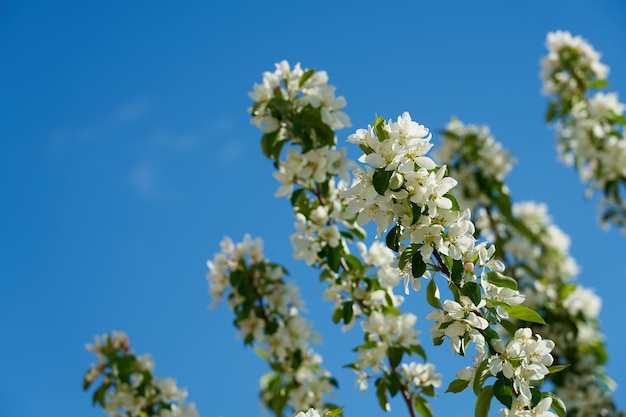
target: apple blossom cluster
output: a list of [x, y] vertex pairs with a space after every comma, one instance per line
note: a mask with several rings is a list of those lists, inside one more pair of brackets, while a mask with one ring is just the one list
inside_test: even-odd
[[[458, 181], [445, 175], [447, 167], [438, 165], [426, 155], [431, 147], [429, 130], [410, 119], [409, 113], [405, 113], [394, 122], [378, 118], [373, 126], [359, 130], [348, 138], [348, 142], [357, 143], [364, 152], [359, 161], [371, 165], [354, 171], [355, 180], [350, 188], [342, 192], [347, 201], [347, 211], [357, 214], [357, 223], [362, 227], [372, 220], [376, 223], [378, 236], [389, 230], [386, 240], [389, 247], [398, 251], [398, 269], [409, 269], [414, 288], [420, 289], [419, 279], [424, 276], [431, 277], [433, 272], [442, 272], [448, 280], [455, 299], [440, 302], [438, 289], [433, 277], [428, 283], [427, 300], [435, 309], [426, 317], [436, 322], [430, 331], [436, 344], [442, 343], [445, 337], [449, 337], [454, 353], [464, 354], [469, 343], [474, 342], [479, 358], [477, 362], [486, 363], [491, 346], [501, 338], [491, 326], [511, 317], [524, 317], [531, 321], [544, 322], [535, 312], [521, 305], [524, 300], [514, 280], [501, 274], [504, 270], [502, 263], [493, 259], [496, 248], [485, 243], [477, 244], [473, 235], [475, 229], [468, 210], [461, 210], [456, 199], [450, 193]], [[508, 376], [513, 387], [518, 381], [520, 386], [528, 387], [531, 381], [540, 381], [548, 374], [529, 376], [526, 368], [521, 368], [519, 377]], [[384, 320], [377, 316], [374, 325], [364, 324], [365, 335], [378, 334], [373, 330], [383, 325]], [[521, 393], [517, 390], [514, 396], [519, 403]]]
[[99, 363], [93, 364], [85, 376], [82, 389], [86, 390], [101, 377], [103, 381], [93, 394], [93, 402], [99, 404], [109, 417], [143, 417], [147, 415], [158, 417], [198, 417], [194, 403], [186, 404], [187, 391], [178, 387], [173, 379], [156, 377], [152, 374], [154, 366], [151, 356], [147, 354], [136, 356], [130, 349], [130, 342], [126, 334], [122, 332], [114, 332], [100, 336], [96, 336], [94, 344], [88, 344], [87, 349], [97, 355]]
[[[526, 202], [513, 205], [514, 218], [532, 232], [538, 238], [530, 239], [522, 234], [512, 234], [507, 246], [515, 271], [515, 275], [523, 287], [530, 306], [541, 312], [550, 325], [542, 332], [556, 342], [554, 353], [559, 362], [570, 366], [552, 377], [554, 391], [564, 402], [572, 415], [597, 415], [598, 410], [604, 410], [603, 415], [611, 416], [616, 413], [610, 389], [605, 385], [610, 378], [606, 376], [602, 367], [606, 359], [603, 337], [599, 327], [598, 317], [602, 301], [593, 291], [574, 281], [580, 269], [569, 253], [570, 238], [553, 223], [544, 204]], [[579, 395], [584, 395], [587, 401], [571, 401]]]
[[501, 372], [505, 378], [513, 381], [513, 392], [519, 394], [516, 399], [522, 406], [530, 406], [532, 400], [531, 385], [532, 381], [541, 381], [550, 373], [548, 366], [552, 365], [554, 359], [550, 353], [555, 346], [554, 341], [543, 339], [539, 336], [534, 336], [531, 328], [520, 328], [516, 332], [506, 345], [500, 340], [495, 340], [492, 346], [497, 353], [489, 359], [488, 368], [492, 375], [497, 376]]
[[[476, 203], [476, 228], [485, 239], [497, 242], [501, 256], [506, 259], [510, 274], [518, 282], [527, 306], [539, 312], [551, 325], [541, 327], [542, 335], [554, 341], [556, 345], [552, 353], [558, 363], [571, 365], [558, 373], [548, 376], [553, 384], [555, 393], [564, 400], [570, 415], [592, 415], [601, 409], [605, 415], [612, 415], [615, 409], [610, 391], [605, 388], [610, 380], [604, 373], [602, 366], [606, 359], [603, 337], [599, 330], [598, 317], [601, 302], [594, 292], [575, 282], [579, 267], [569, 253], [570, 239], [559, 227], [552, 223], [545, 204], [530, 202], [512, 203], [503, 176], [483, 168], [480, 146], [497, 149], [505, 155], [499, 157], [495, 154], [490, 157], [496, 161], [508, 154], [497, 141], [475, 140], [476, 129], [455, 120], [452, 128], [448, 127], [443, 137], [441, 145], [448, 152], [440, 153], [449, 164], [450, 175], [465, 178], [458, 194]], [[468, 380], [474, 377], [476, 366], [463, 371], [457, 377]], [[464, 189], [466, 183], [482, 185], [470, 192]], [[484, 357], [479, 355], [474, 359], [479, 363]], [[483, 126], [482, 131], [487, 132], [487, 128]], [[459, 202], [463, 198], [457, 195]]]
[[[455, 195], [460, 206], [470, 208], [473, 213], [478, 206], [488, 204], [491, 198], [486, 193], [486, 189], [499, 193], [508, 194], [508, 190], [503, 182], [505, 177], [510, 172], [515, 161], [508, 151], [502, 147], [501, 143], [496, 141], [490, 132], [489, 127], [485, 125], [479, 126], [471, 124], [465, 124], [454, 117], [446, 126], [439, 144], [435, 150], [435, 156], [441, 161], [445, 161], [449, 172], [456, 178], [463, 178], [462, 185]], [[486, 182], [492, 182], [491, 187], [486, 187]]]
[[587, 192], [588, 196], [598, 189], [603, 195], [600, 205], [603, 223], [611, 222], [626, 230], [626, 202], [623, 198], [623, 194], [626, 190], [626, 140], [624, 111], [626, 107], [614, 92], [607, 93], [600, 91], [591, 94], [590, 90], [607, 86], [608, 67], [600, 62], [600, 54], [588, 43], [579, 36], [573, 36], [568, 32], [557, 31], [549, 34], [546, 43], [549, 53], [542, 61], [541, 75], [544, 83], [544, 93], [552, 95], [547, 114], [548, 122], [555, 122], [558, 149], [562, 160], [569, 165], [575, 165], [583, 182], [588, 183]]
[[224, 297], [228, 297], [228, 305], [236, 314], [235, 322], [246, 345], [254, 345], [258, 354], [270, 363], [273, 371], [261, 378], [261, 398], [266, 406], [281, 416], [286, 403], [292, 410], [327, 407], [324, 401], [337, 383], [327, 370], [321, 367], [322, 357], [311, 348], [310, 342], [319, 342], [319, 335], [312, 330], [312, 325], [299, 314], [304, 311], [304, 302], [300, 299], [299, 290], [294, 282], [284, 282], [285, 269], [280, 266], [269, 262], [263, 254], [263, 243], [260, 238], [254, 239], [245, 234], [243, 241], [235, 244], [228, 236], [221, 241], [221, 252], [207, 263], [209, 270], [207, 277], [211, 294], [215, 303]]
[[254, 85], [253, 90], [249, 95], [255, 103], [253, 110], [253, 123], [263, 131], [269, 132], [282, 128], [281, 124], [284, 116], [276, 113], [270, 104], [273, 99], [288, 101], [296, 111], [308, 106], [320, 110], [323, 122], [334, 130], [349, 126], [350, 122], [348, 116], [340, 110], [346, 105], [345, 97], [335, 97], [335, 87], [328, 84], [328, 74], [324, 71], [316, 71], [312, 69], [304, 71], [298, 62], [292, 69], [287, 61], [283, 60], [275, 65], [275, 72], [264, 72], [262, 83]]
[[401, 232], [394, 238], [397, 242], [408, 239], [411, 244], [417, 244], [424, 263], [428, 261], [434, 252], [448, 255], [455, 260], [460, 260], [466, 252], [473, 248], [475, 241], [473, 235], [474, 229], [469, 210], [459, 211], [458, 202], [448, 193], [458, 182], [447, 175], [445, 166], [437, 166], [433, 160], [425, 154], [433, 147], [430, 141], [431, 135], [427, 128], [411, 120], [409, 113], [405, 111], [395, 122], [377, 118], [374, 126], [358, 130], [348, 137], [348, 141], [359, 145], [364, 152], [359, 161], [370, 165], [354, 171], [355, 180], [350, 188], [342, 192], [348, 203], [347, 212], [357, 213], [357, 222], [361, 227], [374, 219], [379, 237], [397, 221], [395, 232], [400, 228]]
[[[346, 159], [346, 149], [336, 150], [336, 137], [332, 135], [332, 140], [317, 140], [321, 137], [331, 138], [327, 133], [346, 124], [332, 124], [309, 111], [301, 104], [300, 96], [306, 95], [295, 82], [283, 81], [285, 86], [292, 85], [296, 93], [282, 95], [292, 101], [270, 111], [275, 119], [281, 121], [280, 128], [270, 122], [271, 127], [259, 123], [259, 109], [271, 108], [272, 104], [266, 96], [256, 94], [258, 85], [250, 96], [257, 101], [252, 107], [253, 123], [264, 129], [262, 143], [266, 156], [274, 159], [277, 170], [274, 175], [281, 184], [276, 195], [289, 197], [295, 211], [296, 231], [290, 239], [294, 248], [294, 257], [322, 270], [322, 279], [329, 284], [324, 297], [335, 302], [333, 321], [344, 323], [344, 329], [349, 329], [360, 319], [368, 341], [355, 349], [359, 356], [351, 366], [357, 374], [357, 382], [364, 390], [369, 379], [376, 378], [380, 407], [389, 408], [387, 397], [380, 395], [390, 383], [389, 393], [393, 396], [400, 392], [410, 408], [413, 401], [426, 402], [420, 395], [434, 396], [434, 387], [441, 382], [429, 382], [422, 371], [418, 375], [416, 370], [423, 365], [428, 370], [434, 369], [433, 365], [401, 362], [403, 355], [417, 353], [423, 356], [423, 351], [417, 339], [417, 331], [413, 328], [416, 318], [413, 314], [401, 314], [397, 308], [402, 302], [402, 297], [394, 295], [392, 289], [404, 278], [408, 285], [408, 274], [394, 266], [395, 254], [383, 244], [375, 242], [369, 248], [361, 242], [355, 242], [364, 262], [350, 253], [347, 240], [361, 240], [366, 235], [356, 220], [356, 215], [347, 210], [343, 193], [350, 180], [349, 170], [355, 168], [356, 164]], [[299, 64], [292, 70], [284, 67], [279, 79], [287, 72], [294, 77], [315, 77], [315, 73], [300, 70]], [[279, 149], [288, 146], [283, 159]], [[373, 331], [379, 320], [382, 324], [378, 332]], [[274, 76], [265, 74], [264, 84]], [[310, 130], [301, 128], [303, 119]], [[370, 275], [371, 268], [375, 270], [376, 278]]]
[[350, 126], [349, 117], [341, 111], [346, 104], [345, 98], [335, 96], [335, 87], [328, 84], [328, 76], [325, 71], [303, 70], [298, 63], [292, 69], [286, 60], [276, 64], [275, 72], [264, 72], [262, 84], [255, 84], [249, 96], [255, 102], [249, 110], [252, 116], [252, 123], [265, 133], [262, 139], [262, 148], [266, 156], [277, 160], [285, 143], [290, 140], [300, 145], [303, 153], [326, 146], [332, 146], [335, 142], [334, 130]]
[[[434, 389], [441, 383], [430, 364], [402, 363], [403, 356], [415, 353], [426, 357], [413, 326], [417, 317], [397, 310], [403, 299], [393, 294], [393, 287], [404, 281], [405, 292], [410, 287], [419, 290], [422, 278], [428, 280], [427, 300], [436, 310], [428, 316], [438, 322], [431, 330], [436, 344], [449, 337], [455, 353], [464, 354], [469, 343], [474, 340], [483, 357], [483, 365], [494, 352], [492, 344], [501, 337], [492, 327], [511, 317], [544, 323], [539, 315], [521, 304], [524, 300], [512, 278], [502, 275], [504, 265], [495, 259], [495, 247], [484, 242], [477, 245], [469, 209], [462, 210], [450, 191], [458, 184], [455, 179], [446, 175], [446, 166], [437, 165], [427, 154], [432, 147], [430, 131], [403, 113], [396, 122], [377, 117], [374, 124], [349, 136], [348, 141], [359, 145], [364, 154], [358, 161], [368, 165], [362, 168], [345, 160], [345, 153], [336, 151], [335, 128], [344, 126], [333, 125], [302, 103], [300, 87], [316, 72], [289, 69], [284, 63], [277, 66], [277, 77], [266, 73], [263, 84], [272, 85], [273, 76], [286, 88], [274, 98], [257, 92], [270, 90], [256, 86], [251, 96], [256, 101], [251, 109], [253, 121], [264, 133], [261, 143], [265, 155], [273, 161], [278, 170], [275, 176], [281, 184], [277, 194], [288, 196], [295, 211], [297, 233], [291, 237], [296, 257], [321, 270], [321, 279], [329, 284], [324, 297], [335, 301], [333, 321], [342, 322], [347, 329], [360, 319], [366, 342], [356, 348], [359, 357], [350, 365], [357, 373], [357, 382], [363, 390], [374, 377], [379, 403], [383, 409], [390, 410], [388, 395], [401, 394], [412, 417], [417, 409], [422, 414], [431, 409], [425, 397], [434, 395]], [[347, 242], [364, 239], [362, 227], [374, 220], [379, 238], [386, 232], [386, 247], [379, 243], [368, 247], [357, 241], [362, 260], [351, 253]], [[454, 299], [441, 302], [434, 274], [440, 272], [446, 277]], [[480, 404], [488, 404], [493, 396], [493, 386], [484, 386], [474, 388], [478, 395], [491, 396]], [[348, 188], [344, 171], [354, 165], [352, 184]], [[503, 160], [501, 169], [505, 171], [507, 161]], [[376, 277], [371, 276], [371, 268], [376, 269]]]
[[[546, 46], [549, 52], [542, 60], [541, 77], [544, 81], [543, 91], [546, 95], [555, 93], [575, 95], [579, 93], [584, 84], [596, 80], [606, 80], [610, 69], [604, 64], [600, 62], [601, 55], [585, 40], [579, 36], [574, 36], [568, 31], [560, 31], [548, 32], [546, 40]], [[569, 69], [575, 68], [574, 73]]]

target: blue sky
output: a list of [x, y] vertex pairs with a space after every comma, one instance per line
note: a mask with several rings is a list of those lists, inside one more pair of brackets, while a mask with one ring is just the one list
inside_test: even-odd
[[[321, 300], [316, 274], [292, 259], [288, 237], [294, 228], [288, 201], [272, 197], [277, 185], [259, 147], [260, 133], [249, 123], [247, 91], [281, 59], [326, 71], [347, 101], [353, 127], [339, 132], [340, 143], [355, 129], [371, 123], [375, 113], [391, 119], [408, 110], [414, 119], [436, 131], [454, 115], [469, 123], [487, 123], [498, 138], [519, 160], [509, 180], [514, 199], [546, 202], [556, 223], [572, 237], [572, 253], [583, 268], [579, 280], [603, 297], [602, 323], [612, 358], [606, 370], [621, 384], [616, 396], [621, 407], [626, 407], [626, 364], [621, 306], [626, 295], [625, 236], [598, 227], [595, 204], [582, 201], [583, 187], [573, 171], [557, 163], [553, 132], [542, 123], [546, 99], [540, 95], [539, 66], [546, 32], [560, 28], [584, 36], [603, 54], [603, 61], [611, 67], [610, 84], [626, 98], [626, 3], [621, 1], [423, 2], [320, 1], [136, 2], [5, 1], [0, 4], [0, 136], [1, 140], [0, 295], [1, 362], [0, 417], [86, 417], [103, 415], [81, 390], [81, 377], [94, 358], [83, 347], [96, 334], [118, 329], [128, 332], [136, 352], [153, 354], [158, 375], [175, 377], [188, 390], [203, 417], [263, 416], [257, 401], [258, 378], [267, 367], [235, 337], [231, 314], [223, 304], [209, 312], [205, 265], [225, 234], [238, 240], [247, 232], [266, 239], [266, 254], [274, 261], [284, 263], [303, 288], [312, 321], [327, 341], [319, 349], [340, 380], [338, 403], [346, 405], [346, 416], [381, 416], [372, 391], [361, 395], [353, 386], [353, 374], [339, 367], [352, 360], [350, 350], [359, 338], [358, 329], [344, 335], [330, 324], [330, 305]], [[472, 416], [472, 398], [445, 394], [432, 404], [440, 416]], [[448, 346], [429, 349], [432, 362], [447, 361], [440, 369], [446, 384], [465, 361], [450, 358]], [[422, 294], [414, 294], [408, 302], [419, 313], [423, 345], [430, 346]], [[401, 403], [393, 402], [394, 416], [405, 412]]]

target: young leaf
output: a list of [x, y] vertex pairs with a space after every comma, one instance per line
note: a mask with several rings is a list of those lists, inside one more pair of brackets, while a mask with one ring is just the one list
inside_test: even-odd
[[500, 324], [501, 324], [504, 329], [511, 335], [514, 335], [518, 328], [515, 324], [508, 320], [501, 320]]
[[404, 250], [401, 254], [398, 261], [398, 268], [402, 270], [403, 270], [407, 263], [412, 257], [413, 254], [416, 249], [415, 245], [411, 245], [404, 249]]
[[566, 413], [566, 409], [565, 405], [561, 399], [553, 393], [551, 392], [546, 392], [542, 393], [542, 398], [550, 397], [552, 400], [551, 408], [554, 410], [558, 417], [565, 417]]
[[542, 317], [535, 311], [527, 307], [520, 305], [514, 305], [512, 306], [504, 304], [503, 306], [510, 316], [526, 321], [546, 325], [546, 323]]
[[386, 124], [384, 118], [380, 117], [381, 116], [376, 116], [374, 126], [374, 130], [379, 141], [380, 142], [384, 141], [385, 140], [390, 138], [389, 133], [386, 131], [385, 126]]
[[323, 416], [325, 417], [340, 417], [338, 416], [342, 415], [342, 411], [344, 407], [343, 406], [329, 411]]
[[442, 306], [440, 300], [439, 290], [433, 278], [432, 278], [427, 286], [426, 291], [426, 297], [428, 304], [437, 309], [442, 309]]
[[342, 318], [343, 313], [343, 309], [336, 308], [333, 313], [332, 318], [333, 323], [337, 324]]
[[484, 387], [478, 396], [475, 406], [475, 417], [488, 417], [491, 401], [493, 397], [493, 386]]
[[315, 70], [313, 69], [308, 69], [300, 76], [299, 81], [299, 87], [302, 87], [307, 80], [311, 78], [311, 77], [315, 72]]
[[508, 288], [513, 290], [517, 290], [518, 288], [517, 282], [512, 278], [504, 275], [496, 271], [490, 271], [487, 275], [488, 282], [498, 287], [504, 288]]
[[409, 349], [411, 353], [416, 353], [425, 361], [427, 361], [427, 358], [426, 353], [422, 346], [420, 345], [411, 345], [410, 349]]
[[276, 156], [273, 153], [274, 148], [275, 144], [278, 139], [279, 130], [272, 132], [266, 133], [262, 136], [261, 143], [261, 147], [264, 154], [267, 158], [272, 159]]
[[452, 380], [445, 392], [449, 392], [456, 393], [463, 391], [464, 389], [468, 387], [470, 381], [466, 380], [458, 379]]
[[377, 398], [380, 406], [384, 411], [389, 412], [391, 408], [387, 398], [386, 389], [386, 382], [383, 378], [379, 378], [375, 384], [377, 388], [376, 393]]
[[422, 417], [433, 417], [433, 412], [431, 407], [427, 400], [425, 398], [421, 396], [416, 396], [414, 402], [416, 410], [417, 410]]
[[473, 386], [474, 393], [478, 396], [483, 389], [484, 383], [490, 374], [488, 371], [488, 359], [484, 359], [478, 366], [476, 370]]
[[453, 211], [460, 212], [460, 207], [458, 202], [456, 198], [450, 193], [447, 193], [442, 196], [450, 200], [452, 204], [451, 210]]
[[551, 374], [557, 373], [562, 371], [570, 366], [570, 364], [567, 364], [563, 365], [557, 365], [551, 366], [547, 369], [549, 370]]

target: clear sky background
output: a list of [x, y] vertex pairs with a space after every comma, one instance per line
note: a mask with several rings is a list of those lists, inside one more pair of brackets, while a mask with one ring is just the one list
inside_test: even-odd
[[[486, 123], [519, 161], [509, 178], [514, 200], [546, 201], [556, 223], [572, 237], [572, 253], [583, 268], [579, 280], [603, 297], [601, 319], [611, 357], [607, 369], [620, 385], [615, 398], [626, 408], [626, 369], [623, 302], [626, 295], [626, 236], [599, 228], [595, 204], [583, 201], [583, 187], [574, 171], [557, 163], [553, 132], [542, 122], [547, 98], [540, 95], [539, 67], [547, 31], [562, 29], [584, 36], [603, 54], [603, 61], [611, 67], [610, 84], [626, 98], [626, 1], [610, 1], [441, 2], [303, 1], [124, 1], [5, 1], [0, 2], [0, 167], [0, 417], [93, 417], [103, 415], [80, 388], [83, 375], [95, 358], [83, 348], [96, 334], [114, 330], [126, 330], [136, 351], [152, 353], [158, 375], [175, 377], [204, 417], [264, 416], [257, 399], [258, 378], [268, 367], [238, 340], [226, 304], [209, 311], [205, 261], [215, 253], [224, 234], [239, 240], [246, 232], [265, 238], [268, 258], [285, 264], [302, 287], [315, 328], [326, 337], [320, 351], [341, 382], [337, 403], [346, 405], [345, 416], [383, 416], [371, 390], [361, 395], [353, 385], [353, 372], [340, 367], [355, 358], [350, 351], [360, 338], [359, 328], [343, 335], [330, 321], [331, 305], [322, 300], [316, 273], [293, 259], [288, 237], [294, 229], [289, 201], [272, 197], [277, 185], [259, 147], [260, 133], [249, 123], [247, 91], [281, 59], [328, 71], [332, 84], [346, 97], [353, 127], [339, 132], [341, 144], [351, 132], [372, 122], [375, 113], [391, 119], [405, 111], [436, 132], [454, 115], [469, 123]], [[444, 376], [444, 387], [468, 361], [450, 359], [449, 345], [432, 348], [423, 294], [413, 294], [406, 304], [420, 315], [421, 340]], [[438, 416], [472, 416], [472, 397], [446, 394], [433, 403]], [[393, 415], [408, 415], [397, 398], [392, 404]]]

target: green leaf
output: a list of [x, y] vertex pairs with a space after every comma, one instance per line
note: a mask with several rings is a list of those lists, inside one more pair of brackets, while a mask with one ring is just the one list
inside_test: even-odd
[[83, 389], [84, 391], [88, 390], [88, 389], [94, 381], [92, 379], [91, 381], [87, 379], [86, 375], [85, 378], [83, 380]]
[[613, 118], [614, 123], [617, 123], [622, 125], [626, 125], [626, 117], [623, 115], [616, 115], [614, 119]]
[[532, 408], [536, 407], [541, 400], [542, 398], [542, 394], [540, 390], [536, 387], [534, 386], [530, 386], [531, 396], [531, 408]]
[[374, 130], [379, 141], [381, 142], [387, 139], [390, 137], [388, 132], [386, 131], [385, 126], [386, 124], [384, 118], [380, 117], [381, 116], [376, 116], [374, 126]]
[[459, 284], [460, 284], [462, 277], [464, 269], [463, 266], [463, 261], [459, 260], [454, 260], [453, 262], [451, 274], [451, 279], [454, 283]]
[[333, 323], [337, 324], [341, 320], [343, 312], [343, 309], [340, 309], [338, 308], [334, 310], [332, 318]]
[[344, 324], [348, 324], [352, 321], [353, 315], [354, 309], [353, 311], [353, 306], [354, 302], [352, 301], [348, 301], [343, 304], [342, 309], [342, 316]]
[[387, 171], [383, 169], [378, 169], [373, 173], [372, 183], [374, 187], [378, 194], [384, 195], [388, 188], [389, 183], [392, 175], [393, 175], [393, 171]]
[[549, 123], [553, 121], [557, 116], [557, 106], [555, 102], [550, 102], [546, 111], [545, 116], [545, 121]]
[[96, 403], [103, 407], [105, 406], [105, 401], [106, 393], [108, 389], [110, 386], [110, 382], [108, 383], [103, 383], [94, 393], [92, 399], [92, 404], [95, 405]]
[[520, 305], [516, 305], [512, 306], [505, 304], [503, 306], [510, 316], [526, 321], [546, 325], [546, 323], [542, 317], [535, 311], [527, 307]]
[[411, 353], [416, 353], [425, 361], [427, 361], [427, 358], [426, 353], [422, 346], [418, 344], [414, 344], [416, 345], [411, 345], [409, 349]]
[[413, 254], [412, 259], [412, 263], [411, 268], [413, 277], [418, 278], [422, 277], [426, 271], [426, 265], [422, 258], [421, 252], [417, 251]]
[[390, 347], [388, 350], [388, 356], [392, 366], [397, 367], [400, 363], [402, 359], [403, 353], [403, 349], [398, 347]]
[[490, 271], [487, 275], [487, 279], [489, 283], [502, 288], [508, 288], [513, 290], [517, 290], [518, 286], [516, 280], [510, 277], [504, 275], [496, 271]]
[[357, 257], [353, 255], [349, 254], [344, 254], [343, 258], [346, 262], [351, 271], [353, 271], [360, 270], [362, 267], [361, 260]]
[[432, 385], [426, 385], [428, 386], [423, 386], [421, 389], [421, 394], [426, 395], [431, 397], [435, 397], [435, 387]]
[[458, 379], [452, 380], [445, 392], [447, 393], [448, 392], [457, 393], [462, 391], [468, 387], [470, 381], [466, 380]]
[[484, 387], [478, 396], [475, 406], [475, 417], [488, 417], [491, 401], [493, 397], [493, 386]]
[[416, 410], [417, 410], [422, 417], [433, 417], [433, 412], [431, 407], [427, 400], [423, 397], [421, 396], [416, 396], [414, 402]]
[[299, 81], [299, 87], [302, 87], [307, 80], [311, 78], [311, 77], [315, 72], [315, 70], [313, 69], [308, 69], [300, 76]]
[[281, 118], [283, 114], [287, 112], [290, 106], [290, 101], [284, 99], [281, 89], [278, 87], [274, 89], [275, 97], [271, 98], [268, 102], [267, 106], [270, 110], [272, 114], [275, 118]]
[[493, 392], [498, 401], [510, 409], [512, 405], [513, 397], [513, 391], [510, 380], [501, 378], [498, 378], [495, 383], [493, 387]]
[[325, 259], [328, 265], [333, 272], [338, 272], [340, 267], [341, 253], [341, 245], [333, 248], [327, 244], [320, 252], [320, 256]]
[[268, 361], [269, 359], [268, 353], [259, 345], [254, 345], [253, 349], [254, 351], [259, 357], [265, 361]]
[[271, 159], [275, 158], [274, 152], [274, 147], [278, 139], [279, 130], [275, 130], [277, 131], [266, 133], [261, 137], [261, 147], [264, 154], [267, 158]]
[[478, 396], [483, 389], [483, 385], [486, 380], [490, 375], [488, 371], [488, 359], [485, 359], [480, 363], [476, 369], [473, 386], [474, 393]]
[[406, 265], [411, 258], [412, 258], [413, 254], [416, 250], [416, 246], [415, 245], [411, 245], [404, 249], [404, 250], [401, 254], [398, 261], [398, 268], [402, 270], [403, 270]]
[[390, 249], [396, 252], [399, 250], [399, 237], [400, 227], [397, 223], [395, 226], [396, 227], [392, 227], [386, 236], [386, 243], [389, 249]]
[[603, 79], [596, 79], [589, 83], [589, 87], [590, 89], [597, 88], [605, 88], [609, 87], [609, 84], [607, 80]]
[[566, 415], [566, 409], [565, 405], [561, 399], [553, 393], [551, 392], [546, 392], [542, 393], [542, 398], [550, 397], [552, 400], [551, 408], [554, 410], [558, 417], [565, 417]]
[[518, 328], [515, 324], [508, 320], [501, 320], [500, 324], [501, 324], [504, 329], [511, 335], [514, 335]]
[[391, 396], [391, 397], [395, 397], [399, 391], [400, 387], [400, 382], [399, 377], [397, 373], [387, 373], [386, 376], [388, 386], [388, 390]]
[[460, 207], [458, 202], [456, 198], [451, 193], [447, 193], [442, 196], [446, 198], [447, 198], [451, 201], [452, 205], [451, 210], [453, 211], [460, 212]]
[[342, 411], [344, 407], [344, 406], [328, 411], [324, 416], [325, 417], [337, 417], [341, 415], [342, 415]]
[[375, 384], [377, 388], [376, 393], [377, 398], [380, 406], [384, 411], [389, 412], [390, 410], [390, 405], [387, 398], [387, 392], [386, 381], [382, 378], [378, 378]]
[[422, 207], [419, 206], [415, 204], [411, 204], [411, 210], [412, 216], [411, 225], [414, 225], [418, 221], [421, 216], [422, 212], [421, 213]]
[[439, 290], [433, 278], [432, 277], [426, 289], [426, 297], [428, 304], [437, 309], [443, 309], [440, 301]]
[[489, 349], [489, 350], [492, 354], [496, 353], [494, 347], [493, 349], [492, 341], [500, 339], [500, 336], [496, 330], [495, 331], [492, 327], [488, 327], [483, 330], [480, 332], [484, 335], [488, 345]]
[[556, 365], [548, 367], [548, 369], [550, 372], [552, 374], [560, 372], [569, 367], [570, 367], [570, 364], [567, 364], [563, 365]]
[[482, 294], [481, 287], [478, 283], [469, 281], [464, 283], [464, 284], [461, 288], [461, 292], [465, 295], [469, 297], [476, 306], [481, 302], [482, 298]]

